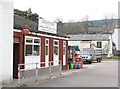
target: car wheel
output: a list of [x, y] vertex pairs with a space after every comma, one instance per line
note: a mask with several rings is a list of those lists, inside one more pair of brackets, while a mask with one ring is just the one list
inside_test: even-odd
[[92, 64], [92, 61], [89, 61], [89, 64]]
[[99, 59], [99, 62], [101, 62], [101, 59]]

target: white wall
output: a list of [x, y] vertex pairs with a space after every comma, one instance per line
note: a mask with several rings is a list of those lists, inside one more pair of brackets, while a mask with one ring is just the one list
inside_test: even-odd
[[80, 49], [80, 41], [68, 41], [68, 45], [71, 46], [79, 46]]
[[0, 81], [7, 82], [9, 82], [13, 75], [13, 1], [11, 0], [1, 0], [0, 5], [0, 64], [1, 62], [0, 67]]
[[[29, 64], [30, 65], [25, 65], [25, 69], [27, 70], [28, 69], [35, 69], [36, 68], [36, 64], [35, 63], [38, 63], [38, 68], [40, 68], [40, 63], [41, 59], [40, 61], [40, 56], [25, 56], [25, 64]], [[34, 63], [34, 64], [30, 64], [30, 63]]]
[[114, 28], [114, 32], [112, 36], [113, 41], [116, 45], [116, 50], [120, 50], [120, 45], [119, 47], [120, 41], [118, 41], [118, 37], [119, 39], [118, 34], [120, 34], [120, 29], [116, 28], [115, 30]]
[[76, 41], [68, 41], [68, 45], [71, 46], [78, 46], [80, 50], [83, 50], [83, 48], [90, 48], [90, 42], [86, 42]]
[[[82, 43], [81, 41], [68, 41], [68, 45], [72, 46], [76, 45], [77, 46], [78, 45], [80, 50], [83, 50], [83, 48], [90, 48], [90, 44], [91, 44], [92, 49], [93, 48], [97, 47], [97, 41], [93, 41], [90, 43]], [[104, 54], [108, 54], [108, 41], [102, 41], [102, 53]]]
[[79, 47], [82, 52], [84, 48], [90, 48], [90, 43], [86, 43], [85, 41], [85, 43], [83, 42], [81, 43], [80, 41], [80, 47]]
[[102, 41], [102, 53], [104, 54], [108, 54], [108, 41]]

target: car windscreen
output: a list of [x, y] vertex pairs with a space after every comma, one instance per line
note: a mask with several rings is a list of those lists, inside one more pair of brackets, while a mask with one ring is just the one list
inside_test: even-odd
[[78, 53], [81, 55], [90, 55], [90, 53], [85, 51], [83, 51]]

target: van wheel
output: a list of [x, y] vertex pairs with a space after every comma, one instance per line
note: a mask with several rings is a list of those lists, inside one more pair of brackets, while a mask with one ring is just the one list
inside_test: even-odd
[[101, 62], [101, 59], [99, 59], [99, 62]]
[[97, 59], [97, 62], [99, 62], [99, 59]]

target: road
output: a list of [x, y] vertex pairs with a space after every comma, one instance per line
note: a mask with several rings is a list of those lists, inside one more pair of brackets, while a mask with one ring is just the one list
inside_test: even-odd
[[64, 76], [49, 80], [42, 82], [33, 86], [32, 84], [32, 87], [118, 87], [118, 61], [102, 61], [102, 63], [92, 63], [91, 65], [85, 64], [85, 66], [89, 68], [85, 69], [84, 69], [81, 71], [75, 72], [69, 75]]

